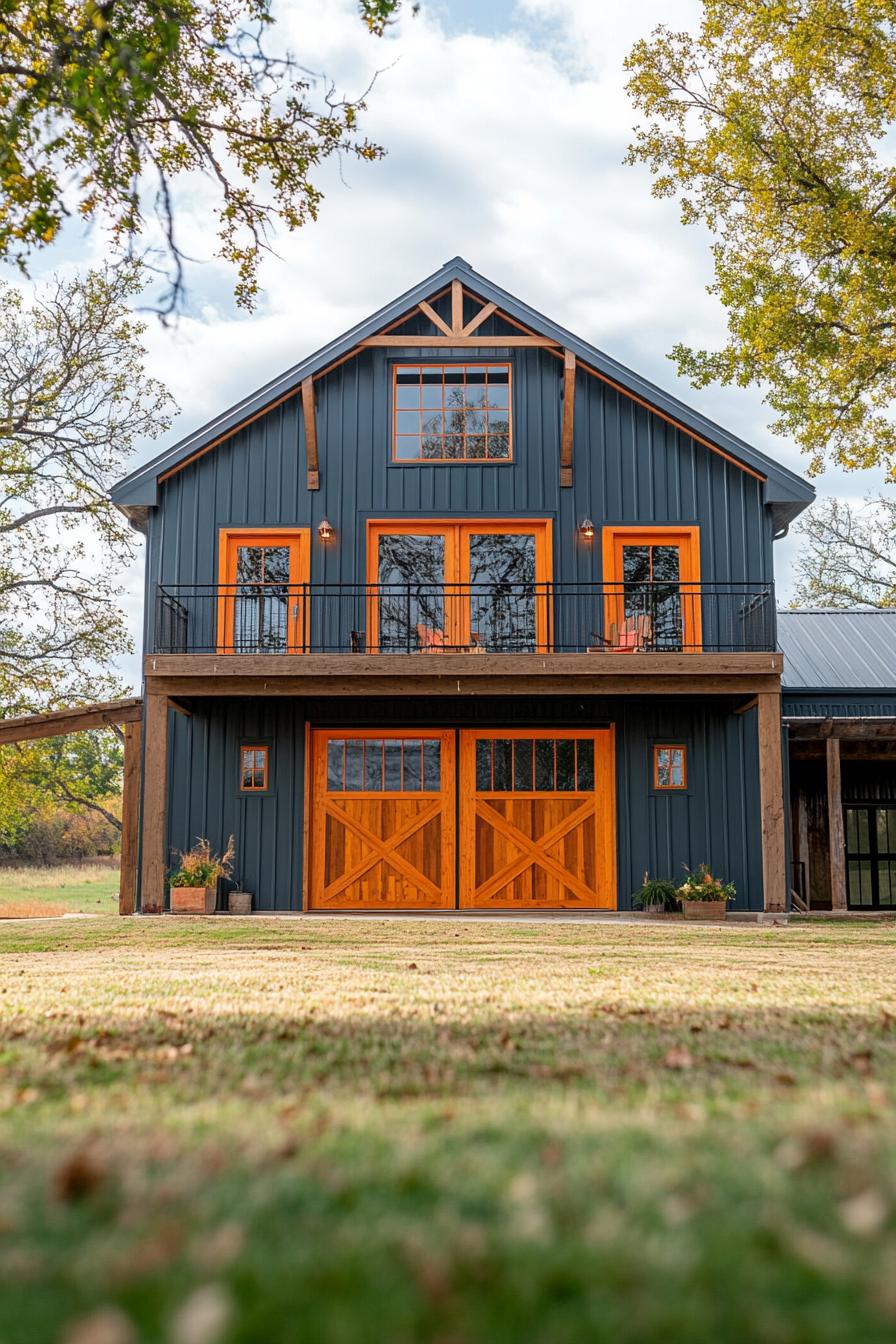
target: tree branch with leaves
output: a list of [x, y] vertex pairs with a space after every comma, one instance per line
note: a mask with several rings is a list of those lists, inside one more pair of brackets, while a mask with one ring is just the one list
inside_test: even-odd
[[679, 198], [683, 223], [703, 223], [713, 235], [714, 292], [727, 310], [728, 340], [721, 350], [692, 349], [680, 343], [671, 352], [680, 373], [701, 387], [711, 382], [761, 386], [776, 416], [774, 431], [794, 436], [816, 474], [829, 459], [848, 469], [883, 464], [896, 479], [896, 425], [892, 411], [896, 392], [896, 175], [887, 142], [896, 118], [896, 14], [889, 0], [704, 0], [702, 25], [696, 35], [659, 27], [628, 56], [629, 93], [644, 119], [629, 152], [629, 161], [647, 164], [655, 176], [654, 195]]
[[[167, 287], [158, 304], [162, 314], [172, 313], [183, 299], [183, 256], [176, 229], [175, 184], [186, 174], [200, 174], [213, 187], [221, 255], [237, 268], [237, 303], [250, 308], [257, 290], [257, 267], [277, 224], [292, 230], [317, 217], [323, 193], [312, 179], [323, 160], [342, 153], [373, 161], [385, 153], [358, 130], [365, 100], [338, 95], [334, 86], [310, 75], [290, 53], [278, 54], [267, 46], [276, 27], [269, 0], [43, 0], [14, 0], [0, 12], [0, 259], [26, 266], [30, 256], [53, 242], [69, 214], [108, 226], [115, 244], [131, 254], [150, 221], [158, 225], [165, 243]], [[381, 35], [399, 8], [401, 0], [359, 0], [359, 15], [373, 34]]]
[[114, 697], [122, 688], [107, 664], [132, 647], [118, 602], [117, 577], [133, 556], [133, 534], [107, 495], [136, 445], [167, 430], [175, 406], [165, 388], [143, 372], [142, 326], [128, 306], [140, 292], [142, 276], [136, 264], [124, 263], [72, 279], [57, 279], [36, 293], [30, 304], [16, 286], [0, 286], [0, 713], [5, 717], [49, 707]]
[[867, 498], [860, 507], [845, 501], [830, 498], [817, 504], [798, 522], [796, 531], [805, 541], [794, 566], [798, 584], [793, 605], [836, 608], [861, 607], [884, 609], [896, 607], [896, 497]]

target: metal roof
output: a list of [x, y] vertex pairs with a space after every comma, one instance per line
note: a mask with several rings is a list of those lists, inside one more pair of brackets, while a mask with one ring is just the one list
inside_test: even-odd
[[777, 624], [779, 649], [784, 655], [783, 690], [788, 691], [800, 690], [877, 689], [896, 690], [896, 610], [844, 609], [809, 609], [805, 610], [779, 610]]
[[766, 502], [772, 505], [776, 526], [786, 526], [813, 500], [816, 492], [808, 482], [595, 348], [587, 344], [473, 270], [463, 258], [455, 257], [440, 269], [344, 334], [117, 483], [110, 492], [112, 500], [127, 513], [156, 505], [158, 477], [255, 416], [272, 403], [300, 387], [302, 380], [342, 358], [361, 342], [401, 318], [457, 278], [467, 290], [542, 335], [572, 350], [581, 361], [697, 434], [703, 436], [737, 460], [766, 477]]

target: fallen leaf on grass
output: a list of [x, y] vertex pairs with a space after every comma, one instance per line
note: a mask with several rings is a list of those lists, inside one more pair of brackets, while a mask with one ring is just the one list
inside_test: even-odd
[[90, 1314], [71, 1323], [62, 1335], [62, 1344], [134, 1344], [136, 1334], [130, 1319], [121, 1311], [115, 1307], [107, 1306], [98, 1309]]
[[669, 1049], [666, 1054], [663, 1061], [666, 1068], [674, 1070], [686, 1070], [692, 1068], [695, 1061], [689, 1050], [683, 1046], [676, 1046]]
[[56, 1195], [65, 1202], [74, 1202], [85, 1198], [92, 1194], [105, 1180], [106, 1173], [96, 1154], [88, 1148], [81, 1148], [67, 1156], [57, 1167], [54, 1174], [53, 1184]]
[[855, 1236], [870, 1237], [877, 1233], [883, 1225], [889, 1215], [889, 1206], [880, 1191], [873, 1187], [869, 1187], [859, 1193], [842, 1202], [839, 1207], [840, 1218], [845, 1228]]

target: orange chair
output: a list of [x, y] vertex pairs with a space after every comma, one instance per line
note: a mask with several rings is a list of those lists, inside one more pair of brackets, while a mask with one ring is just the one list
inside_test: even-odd
[[445, 640], [443, 631], [425, 624], [418, 623], [416, 629], [419, 651], [423, 653], [443, 653], [445, 649]]

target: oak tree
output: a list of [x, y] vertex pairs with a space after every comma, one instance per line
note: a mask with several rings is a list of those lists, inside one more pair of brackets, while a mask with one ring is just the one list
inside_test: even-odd
[[110, 698], [123, 692], [109, 662], [131, 648], [115, 579], [132, 555], [134, 535], [106, 493], [136, 445], [167, 430], [174, 405], [165, 389], [143, 371], [142, 325], [128, 306], [141, 286], [141, 274], [133, 264], [123, 263], [71, 279], [57, 279], [36, 293], [30, 303], [14, 285], [0, 285], [0, 716], [8, 717], [58, 705]]
[[704, 0], [702, 22], [696, 34], [659, 27], [628, 55], [629, 91], [642, 117], [628, 160], [647, 164], [655, 175], [654, 194], [680, 199], [683, 222], [704, 224], [713, 236], [714, 292], [727, 310], [728, 338], [721, 350], [674, 347], [678, 371], [700, 386], [712, 382], [760, 385], [776, 415], [774, 430], [794, 435], [816, 473], [830, 459], [849, 469], [882, 464], [896, 477], [896, 425], [892, 411], [896, 388], [896, 182], [891, 145], [896, 108], [896, 14], [892, 0]]
[[[276, 29], [270, 0], [43, 0], [11, 0], [0, 9], [0, 259], [26, 266], [30, 255], [52, 243], [69, 214], [109, 227], [114, 244], [133, 254], [137, 239], [154, 223], [161, 232], [168, 285], [158, 304], [163, 314], [177, 307], [183, 295], [183, 256], [176, 231], [175, 185], [187, 174], [205, 178], [218, 221], [220, 253], [237, 267], [236, 301], [250, 307], [256, 292], [258, 263], [278, 223], [291, 230], [316, 217], [322, 198], [315, 171], [328, 156], [346, 154], [373, 161], [385, 152], [359, 131], [364, 98], [347, 98], [303, 68], [294, 55], [275, 49]], [[401, 0], [359, 0], [359, 14], [372, 33], [383, 34]]]
[[804, 540], [795, 564], [795, 573], [799, 583], [793, 603], [798, 606], [896, 608], [896, 497], [867, 498], [860, 507], [846, 501], [830, 499], [819, 502], [798, 523], [797, 530]]

